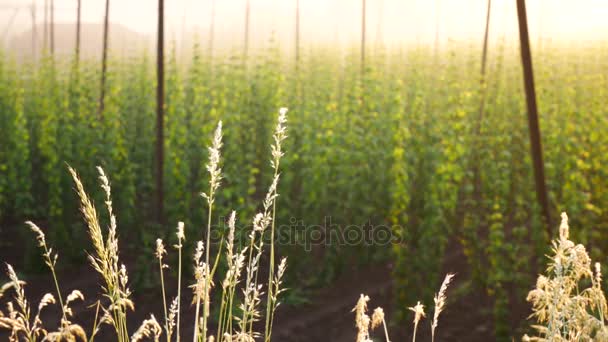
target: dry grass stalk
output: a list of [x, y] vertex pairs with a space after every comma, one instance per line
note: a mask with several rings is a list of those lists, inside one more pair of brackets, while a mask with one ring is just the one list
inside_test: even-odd
[[371, 326], [372, 330], [373, 330], [381, 325], [382, 325], [384, 330], [385, 336], [385, 340], [386, 342], [390, 342], [390, 340], [386, 323], [385, 319], [385, 315], [383, 310], [380, 306], [374, 310], [372, 317], [372, 322]]
[[[201, 195], [207, 200], [208, 206], [208, 216], [206, 236], [207, 238], [205, 258], [204, 264], [195, 268], [195, 275], [197, 275], [197, 283], [202, 282], [204, 289], [203, 288], [204, 303], [203, 307], [202, 328], [201, 334], [203, 342], [206, 342], [207, 336], [207, 321], [209, 313], [209, 294], [212, 282], [211, 280], [212, 276], [209, 266], [210, 262], [210, 247], [211, 225], [213, 206], [215, 199], [215, 193], [219, 187], [222, 176], [221, 175], [220, 160], [221, 156], [220, 152], [222, 145], [222, 122], [220, 121], [215, 131], [212, 145], [209, 149], [209, 162], [206, 166], [210, 176], [210, 186], [208, 194], [204, 193]], [[198, 311], [199, 301], [201, 293], [196, 290], [197, 302], [197, 316], [195, 317], [194, 342], [198, 340]]]
[[[276, 205], [277, 190], [275, 182], [278, 182], [280, 160], [284, 154], [281, 147], [282, 143], [287, 137], [286, 132], [287, 132], [286, 125], [288, 108], [280, 108], [277, 123], [273, 136], [274, 144], [271, 145], [271, 155], [272, 153], [271, 165], [274, 170], [274, 182], [272, 191], [274, 197], [272, 201], [272, 219], [271, 228], [270, 251], [269, 274], [267, 287], [269, 292], [267, 298], [266, 324], [265, 327], [265, 342], [269, 342], [271, 338], [273, 321], [272, 318], [278, 304], [276, 299], [278, 292], [273, 293], [277, 287], [272, 284], [276, 281], [274, 274], [275, 262], [275, 245], [274, 247], [275, 233]], [[287, 264], [283, 264], [283, 272]], [[281, 264], [277, 271], [280, 272]]]
[[414, 312], [414, 318], [413, 322], [414, 322], [413, 342], [415, 342], [416, 339], [417, 329], [418, 324], [426, 315], [424, 311], [424, 305], [422, 305], [419, 300], [416, 305], [413, 307], [409, 307], [408, 309]]
[[372, 342], [370, 334], [370, 327], [373, 331], [381, 325], [383, 326], [384, 333], [386, 342], [390, 342], [389, 336], [385, 319], [384, 310], [380, 307], [376, 308], [373, 313], [371, 319], [367, 314], [367, 305], [370, 299], [367, 295], [360, 294], [360, 297], [352, 311], [355, 312], [355, 324], [357, 328], [357, 333], [356, 342]]
[[[98, 167], [99, 179], [105, 195], [105, 204], [110, 220], [106, 234], [102, 230], [97, 211], [75, 170], [69, 167], [80, 201], [80, 209], [85, 220], [94, 251], [88, 258], [94, 270], [101, 275], [104, 283], [101, 289], [109, 304], [104, 305], [97, 301], [95, 318], [89, 339], [81, 326], [69, 322], [73, 314], [70, 305], [77, 300], [84, 300], [82, 293], [75, 289], [63, 301], [55, 271], [57, 256], [47, 245], [44, 234], [35, 224], [28, 222], [29, 227], [35, 232], [45, 260], [53, 275], [57, 296], [46, 294], [39, 304], [36, 316], [32, 319], [29, 305], [23, 287], [12, 267], [8, 265], [9, 282], [0, 287], [0, 298], [10, 289], [15, 289], [15, 303], [8, 302], [8, 313], [0, 312], [0, 328], [11, 330], [11, 342], [23, 340], [33, 342], [41, 338], [50, 341], [81, 341], [93, 342], [102, 325], [107, 324], [113, 326], [118, 342], [137, 341], [148, 338], [158, 341], [164, 330], [169, 342], [176, 328], [176, 340], [180, 342], [181, 265], [183, 244], [185, 239], [183, 222], [179, 222], [177, 228], [177, 244], [173, 246], [178, 250], [178, 286], [177, 295], [167, 310], [166, 294], [163, 269], [169, 267], [163, 263], [167, 251], [162, 240], [157, 239], [155, 253], [159, 266], [164, 318], [164, 329], [153, 316], [146, 319], [130, 338], [127, 329], [127, 311], [134, 308], [128, 284], [129, 280], [126, 267], [119, 262], [117, 224], [112, 205], [110, 182], [102, 169]], [[279, 178], [278, 167], [283, 154], [281, 143], [285, 138], [286, 109], [281, 109], [274, 138], [271, 163], [274, 169], [273, 179], [263, 203], [264, 210], [254, 217], [249, 245], [239, 250], [235, 243], [236, 212], [232, 213], [228, 223], [229, 227], [226, 256], [229, 268], [221, 284], [223, 290], [218, 333], [221, 341], [243, 341], [254, 342], [261, 334], [253, 330], [253, 322], [259, 320], [261, 315], [258, 309], [263, 295], [263, 285], [258, 283], [258, 272], [264, 248], [264, 234], [271, 225], [273, 234], [278, 182]], [[212, 145], [209, 149], [209, 161], [207, 168], [210, 175], [209, 192], [203, 195], [208, 205], [207, 244], [199, 240], [194, 254], [195, 282], [192, 286], [193, 292], [193, 302], [196, 306], [193, 341], [214, 341], [216, 337], [207, 335], [207, 321], [210, 311], [210, 293], [213, 287], [213, 276], [221, 256], [222, 241], [212, 266], [210, 258], [210, 240], [211, 220], [215, 198], [222, 177], [220, 165], [220, 149], [222, 145], [222, 126], [220, 121], [215, 132]], [[283, 292], [282, 281], [287, 265], [285, 257], [274, 269], [274, 247], [271, 243], [271, 275], [268, 285], [268, 299], [267, 324], [265, 338], [269, 341], [275, 311], [279, 304], [278, 295]], [[63, 312], [59, 331], [48, 333], [43, 326], [39, 314], [45, 307], [55, 304], [57, 299]], [[247, 271], [241, 306], [243, 317], [237, 317], [232, 311], [237, 288], [242, 278], [242, 269]], [[234, 332], [233, 322], [238, 322], [240, 332]], [[202, 303], [202, 317], [199, 311]]]
[[163, 263], [163, 257], [167, 252], [164, 246], [162, 239], [156, 239], [156, 248], [155, 255], [158, 260], [159, 266], [159, 271], [161, 282], [161, 286], [162, 300], [164, 316], [164, 325], [166, 333], [167, 342], [169, 342], [171, 335], [169, 331], [169, 321], [167, 309], [166, 294], [164, 280], [164, 274], [163, 269], [169, 267]]
[[[584, 246], [573, 242], [569, 238], [568, 216], [562, 212], [562, 219], [559, 231], [559, 239], [553, 241], [552, 256], [545, 275], [540, 275], [537, 279], [536, 288], [529, 292], [527, 300], [532, 303], [533, 311], [531, 318], [535, 318], [538, 324], [533, 326], [539, 335], [534, 337], [524, 336], [524, 340], [535, 341], [608, 341], [608, 330], [605, 323], [604, 314], [608, 310], [605, 296], [601, 288], [601, 270], [599, 264], [595, 263], [595, 273], [592, 269], [592, 264]], [[585, 282], [590, 282], [590, 286], [585, 287]]]
[[127, 328], [127, 311], [134, 308], [134, 304], [129, 298], [131, 293], [128, 287], [128, 278], [126, 267], [119, 263], [117, 228], [116, 219], [113, 213], [111, 195], [111, 189], [109, 181], [102, 168], [98, 166], [99, 179], [106, 196], [105, 203], [110, 220], [107, 238], [103, 235], [96, 210], [85, 190], [76, 172], [70, 166], [69, 170], [76, 185], [76, 190], [81, 202], [81, 211], [89, 228], [89, 232], [95, 251], [95, 255], [88, 255], [93, 268], [104, 278], [105, 284], [102, 288], [110, 302], [109, 307], [101, 307], [104, 314], [103, 322], [108, 322], [116, 329], [118, 342], [125, 342], [129, 340]]
[[447, 289], [451, 281], [454, 276], [453, 274], [447, 274], [440, 288], [439, 292], [435, 295], [434, 300], [435, 306], [433, 318], [431, 326], [432, 337], [432, 341], [434, 342], [435, 338], [435, 331], [438, 325], [438, 320], [440, 313], [444, 310], [446, 303], [447, 296], [446, 295]]
[[180, 328], [181, 306], [181, 284], [182, 262], [182, 254], [183, 242], [185, 241], [184, 222], [178, 222], [176, 235], [178, 240], [178, 244], [173, 246], [178, 250], [178, 282], [177, 286], [176, 309], [176, 338], [177, 342], [180, 342]]
[[162, 329], [152, 314], [149, 319], [145, 320], [141, 325], [136, 331], [131, 338], [131, 342], [137, 342], [145, 338], [153, 338], [155, 342], [158, 342], [160, 337], [162, 333]]
[[356, 326], [358, 331], [356, 341], [359, 342], [367, 342], [371, 341], [369, 334], [370, 317], [366, 314], [367, 308], [367, 304], [370, 299], [368, 296], [361, 294], [359, 299], [356, 305], [352, 311], [356, 312], [355, 313], [355, 320]]

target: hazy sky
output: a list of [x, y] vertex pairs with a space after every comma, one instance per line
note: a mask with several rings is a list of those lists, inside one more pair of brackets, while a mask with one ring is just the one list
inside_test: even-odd
[[[436, 21], [439, 21], [439, 31], [443, 41], [449, 38], [464, 39], [469, 38], [482, 39], [487, 0], [367, 0], [368, 38], [371, 43], [379, 38], [388, 43], [420, 41], [431, 41], [435, 34]], [[608, 0], [527, 0], [531, 34], [535, 37], [540, 31], [544, 37], [556, 39], [608, 39]], [[179, 38], [183, 31], [204, 33], [208, 29], [212, 2], [216, 2], [216, 33], [231, 32], [236, 45], [241, 42], [246, 0], [165, 0], [167, 27], [167, 36]], [[302, 35], [304, 41], [345, 42], [355, 41], [360, 35], [361, 11], [361, 0], [300, 0]], [[251, 0], [251, 34], [256, 37], [267, 39], [274, 30], [281, 39], [292, 39], [294, 27], [295, 0]], [[156, 28], [157, 0], [111, 0], [110, 20], [142, 33], [154, 33]], [[503, 35], [512, 36], [517, 30], [516, 21], [515, 0], [493, 0], [492, 31], [494, 38]], [[28, 6], [32, 4], [32, 0], [0, 0], [0, 25], [4, 33], [13, 14], [12, 5], [23, 6], [8, 29], [8, 36], [27, 29], [32, 25]], [[83, 0], [83, 22], [102, 23], [105, 0]], [[55, 0], [57, 23], [75, 22], [76, 0]], [[37, 19], [40, 24], [43, 18], [43, 0], [36, 0]]]

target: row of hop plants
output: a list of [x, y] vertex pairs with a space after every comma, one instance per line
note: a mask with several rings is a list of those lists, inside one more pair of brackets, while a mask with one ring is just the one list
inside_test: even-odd
[[[300, 108], [296, 108], [294, 156], [285, 161], [302, 166], [285, 177], [284, 188], [289, 189], [285, 208], [278, 213], [282, 218], [299, 217], [307, 225], [329, 221], [343, 225], [350, 222], [383, 222], [385, 215], [376, 209], [388, 206], [387, 196], [378, 196], [379, 201], [370, 201], [367, 194], [374, 189], [387, 188], [388, 177], [374, 171], [367, 161], [368, 155], [380, 155], [390, 141], [378, 138], [367, 130], [369, 122], [361, 116], [362, 93], [353, 54], [340, 82], [327, 80], [326, 73], [342, 69], [342, 60], [329, 52], [311, 55], [302, 69], [309, 68], [311, 72], [301, 72], [298, 77], [282, 64], [279, 49], [271, 48], [261, 52], [255, 64], [245, 64], [237, 57], [211, 60], [196, 46], [191, 61], [186, 67], [179, 66], [174, 48], [168, 62], [165, 152], [165, 173], [166, 215], [168, 223], [188, 215], [187, 228], [204, 223], [199, 210], [200, 198], [196, 194], [204, 167], [204, 138], [214, 129], [210, 123], [218, 120], [218, 113], [225, 113], [224, 120], [234, 128], [225, 138], [230, 144], [222, 196], [217, 205], [225, 209], [229, 203], [236, 203], [240, 212], [252, 215], [267, 185], [261, 175], [269, 170], [262, 157], [270, 128], [266, 113], [291, 96], [286, 95], [292, 86], [301, 88]], [[66, 163], [82, 171], [81, 176], [85, 184], [91, 184], [95, 178], [92, 165], [100, 165], [112, 174], [118, 197], [115, 204], [119, 218], [128, 228], [124, 233], [134, 246], [154, 244], [154, 238], [145, 227], [151, 225], [153, 189], [154, 103], [154, 81], [150, 58], [145, 54], [138, 58], [123, 61], [112, 60], [107, 83], [107, 96], [103, 116], [98, 113], [98, 76], [93, 61], [82, 61], [78, 70], [48, 58], [37, 66], [25, 67], [3, 59], [2, 84], [6, 87], [3, 113], [21, 127], [2, 127], [11, 141], [21, 144], [21, 149], [13, 148], [10, 142], [2, 145], [2, 164], [18, 179], [3, 186], [0, 216], [4, 222], [14, 223], [27, 216], [46, 221], [59, 247], [68, 246], [73, 240], [84, 241], [85, 237], [78, 228], [76, 207], [71, 203], [70, 178], [60, 171]], [[349, 264], [337, 257], [338, 247], [332, 246], [320, 253], [330, 266], [318, 277], [327, 281]], [[369, 114], [378, 130], [390, 129], [389, 124], [382, 119], [379, 103]], [[367, 249], [359, 249], [366, 253], [363, 257], [351, 250], [349, 259], [369, 259]], [[373, 178], [374, 182], [359, 187], [359, 177]], [[381, 92], [380, 76], [373, 79], [376, 94]], [[36, 264], [35, 253], [29, 251], [30, 268]], [[91, 196], [99, 201], [103, 196], [100, 191], [92, 191]], [[310, 87], [311, 82], [325, 83], [323, 87]], [[369, 98], [364, 101], [370, 106], [376, 100]], [[288, 253], [298, 253], [301, 248], [292, 248]], [[23, 92], [22, 96], [13, 96], [13, 92]], [[77, 259], [81, 255], [69, 255], [70, 259]], [[386, 157], [379, 168], [389, 163]], [[348, 112], [338, 111], [340, 107], [348, 108]], [[325, 59], [332, 60], [327, 63], [316, 63]], [[325, 68], [316, 70], [318, 64]]]
[[[193, 341], [271, 341], [274, 317], [283, 288], [282, 281], [287, 266], [285, 257], [276, 265], [274, 240], [280, 163], [284, 153], [282, 145], [286, 137], [286, 108], [281, 108], [272, 138], [270, 166], [273, 174], [273, 179], [263, 201], [262, 211], [255, 215], [247, 243], [240, 246], [235, 238], [236, 228], [236, 212], [232, 211], [228, 220], [228, 232], [222, 239], [215, 255], [211, 254], [212, 217], [223, 174], [221, 169], [222, 129], [221, 120], [215, 130], [206, 167], [209, 176], [208, 191], [202, 194], [207, 204], [207, 225], [203, 240], [197, 242], [193, 257], [194, 281], [192, 285], [192, 305], [196, 307], [193, 322]], [[164, 279], [166, 249], [162, 239], [156, 239], [156, 253], [161, 283], [163, 318], [159, 322], [152, 313], [130, 336], [127, 326], [127, 314], [136, 308], [132, 300], [127, 269], [120, 261], [117, 221], [114, 212], [110, 182], [103, 169], [98, 167], [99, 180], [105, 196], [104, 201], [109, 219], [105, 233], [94, 205], [75, 170], [69, 168], [80, 202], [80, 208], [87, 226], [93, 249], [88, 258], [91, 265], [104, 282], [101, 286], [104, 299], [97, 300], [94, 325], [88, 333], [77, 321], [71, 306], [75, 301], [84, 301], [84, 295], [76, 288], [63, 297], [56, 269], [58, 255], [47, 243], [45, 233], [33, 222], [26, 222], [35, 234], [44, 261], [52, 276], [55, 294], [46, 293], [40, 301], [34, 315], [25, 293], [25, 282], [20, 280], [12, 266], [7, 264], [9, 282], [0, 287], [0, 298], [12, 290], [14, 299], [7, 303], [7, 312], [0, 311], [0, 328], [10, 330], [9, 341], [93, 341], [104, 325], [113, 328], [117, 341], [161, 340], [163, 333], [166, 341], [181, 341], [182, 269], [182, 251], [186, 238], [184, 222], [178, 222], [176, 231], [178, 260], [177, 295], [168, 302]], [[538, 276], [535, 287], [526, 298], [534, 310], [530, 317], [538, 322], [530, 327], [536, 331], [534, 338], [524, 334], [521, 341], [608, 341], [608, 329], [605, 318], [608, 306], [601, 284], [602, 276], [600, 262], [593, 264], [585, 247], [570, 240], [570, 229], [567, 215], [563, 213], [558, 238], [552, 242], [552, 253], [545, 275]], [[371, 342], [372, 331], [380, 328], [386, 341], [390, 341], [389, 331], [383, 308], [377, 307], [370, 318], [366, 311], [370, 297], [362, 294], [354, 308], [358, 342]], [[430, 323], [431, 341], [435, 341], [440, 315], [446, 308], [448, 287], [454, 278], [454, 274], [447, 274], [434, 298], [434, 312]], [[215, 330], [209, 329], [211, 301], [215, 278], [220, 278], [221, 301]], [[61, 307], [61, 317], [59, 327], [47, 327], [41, 317], [41, 311], [52, 304]], [[426, 318], [425, 305], [418, 301], [416, 305], [408, 308], [414, 314], [412, 342], [415, 342], [419, 324]], [[259, 278], [262, 258], [265, 248], [270, 250], [266, 288]], [[216, 273], [218, 263], [223, 257], [228, 266], [222, 278]], [[264, 319], [264, 333], [258, 332], [254, 323]], [[271, 235], [270, 246], [266, 247], [264, 235]], [[267, 300], [263, 314], [263, 297], [265, 293]]]
[[[523, 88], [517, 49], [501, 40], [491, 58], [485, 85], [481, 84], [478, 77], [477, 51], [471, 48], [469, 55], [461, 47], [453, 53], [440, 64], [425, 63], [439, 75], [426, 77], [418, 89], [423, 94], [406, 102], [419, 107], [414, 113], [426, 113], [420, 117], [413, 116], [401, 121], [393, 154], [400, 161], [392, 164], [393, 181], [391, 218], [407, 242], [394, 247], [396, 260], [395, 276], [400, 302], [412, 302], [412, 293], [422, 293], [427, 302], [433, 294], [423, 284], [438, 282], [439, 265], [431, 272], [424, 272], [431, 263], [430, 257], [442, 255], [447, 238], [462, 246], [472, 271], [472, 282], [466, 285], [470, 291], [481, 291], [492, 301], [495, 335], [498, 340], [511, 340], [515, 331], [523, 331], [525, 324], [512, 308], [525, 308], [524, 296], [533, 274], [537, 273], [543, 263], [548, 236], [537, 206], [529, 148]], [[600, 236], [606, 221], [604, 207], [605, 191], [601, 179], [605, 179], [604, 172], [598, 168], [605, 156], [602, 151], [601, 135], [597, 134], [599, 127], [606, 127], [605, 110], [597, 106], [605, 97], [605, 80], [597, 75], [605, 64], [595, 59], [586, 59], [592, 55], [590, 47], [576, 51], [563, 47], [553, 47], [539, 52], [537, 85], [550, 199], [554, 211], [573, 208], [576, 225], [584, 228], [576, 232], [576, 237], [588, 246], [593, 257], [604, 262], [606, 248]], [[413, 62], [408, 81], [414, 85], [425, 62]], [[423, 123], [428, 115], [433, 125], [412, 132], [418, 121]], [[422, 140], [420, 134], [429, 134], [437, 129], [437, 135]], [[432, 107], [442, 110], [440, 114], [427, 114]], [[421, 150], [416, 149], [416, 138], [423, 142]], [[482, 100], [485, 110], [481, 118], [479, 113]], [[438, 96], [424, 96], [429, 90]], [[421, 90], [425, 85], [434, 89]], [[475, 178], [475, 166], [480, 178]], [[410, 291], [417, 285], [420, 291]], [[424, 222], [433, 222], [429, 228]]]
[[[233, 207], [244, 216], [253, 216], [269, 185], [262, 175], [272, 172], [264, 157], [272, 128], [267, 115], [281, 103], [292, 103], [291, 137], [281, 185], [283, 204], [276, 214], [283, 223], [302, 222], [305, 236], [314, 225], [332, 224], [342, 231], [347, 224], [389, 225], [402, 243], [392, 246], [397, 301], [409, 304], [417, 293], [427, 302], [434, 294], [423, 284], [440, 282], [441, 260], [449, 242], [463, 247], [472, 275], [471, 291], [481, 291], [493, 300], [497, 337], [507, 340], [514, 327], [510, 308], [521, 303], [532, 275], [540, 269], [547, 239], [536, 205], [517, 47], [500, 40], [491, 56], [484, 88], [479, 84], [479, 51], [471, 45], [452, 43], [439, 59], [432, 58], [433, 51], [423, 46], [407, 51], [381, 50], [367, 58], [366, 68], [361, 72], [357, 49], [342, 51], [317, 46], [304, 53], [296, 69], [273, 43], [245, 63], [238, 52], [211, 58], [197, 45], [187, 66], [179, 63], [175, 48], [170, 51], [167, 73], [165, 192], [167, 222], [175, 222], [184, 217], [187, 236], [206, 223], [198, 194], [205, 170], [206, 142], [220, 116], [231, 129], [224, 138], [227, 143], [224, 183], [215, 206], [224, 213]], [[172, 233], [168, 227], [154, 227], [153, 218], [154, 74], [151, 58], [144, 53], [139, 57], [126, 60], [111, 59], [104, 119], [97, 114], [99, 77], [96, 63], [84, 60], [76, 71], [70, 62], [46, 59], [36, 66], [20, 66], [4, 57], [0, 63], [0, 93], [1, 119], [0, 157], [0, 218], [11, 223], [30, 217], [49, 226], [49, 234], [70, 260], [80, 260], [81, 252], [66, 248], [73, 241], [85, 241], [87, 235], [79, 228], [69, 175], [62, 171], [66, 163], [81, 171], [82, 182], [90, 187], [96, 178], [92, 165], [101, 165], [114, 179], [117, 217], [126, 226], [122, 234], [142, 266], [149, 259], [157, 230], [165, 241]], [[607, 247], [600, 238], [606, 222], [605, 159], [606, 100], [605, 49], [571, 49], [549, 45], [537, 54], [537, 81], [548, 185], [553, 209], [570, 210], [581, 230], [576, 233], [595, 259], [605, 261]], [[326, 283], [355, 264], [367, 263], [389, 254], [383, 246], [315, 245], [309, 254], [300, 245], [280, 247], [295, 268], [312, 263], [325, 265], [321, 271], [306, 271], [305, 281], [289, 283], [292, 288]], [[137, 272], [135, 283], [150, 286], [155, 282], [150, 271]], [[40, 266], [33, 250], [27, 252], [30, 267]], [[104, 192], [92, 190], [91, 198], [102, 201]], [[479, 118], [480, 101], [485, 102], [485, 114]], [[474, 169], [480, 170], [477, 191]], [[185, 252], [194, 253], [194, 246], [186, 245]]]
[[[511, 311], [512, 307], [525, 305], [522, 299], [533, 274], [537, 273], [543, 263], [548, 236], [544, 233], [546, 224], [538, 214], [529, 151], [529, 146], [520, 68], [512, 47], [502, 43], [487, 86], [487, 112], [482, 123], [483, 149], [481, 159], [482, 194], [476, 198], [471, 194], [471, 203], [474, 207], [466, 213], [464, 227], [468, 233], [468, 256], [479, 284], [486, 288], [494, 303], [495, 333], [498, 338], [509, 339], [511, 331], [517, 327]], [[603, 80], [588, 76], [602, 67], [601, 63], [571, 63], [560, 59], [558, 51], [566, 55], [572, 54], [572, 50], [556, 48], [539, 53], [537, 84], [547, 175], [551, 205], [555, 211], [568, 209], [573, 215], [576, 225], [584, 228], [575, 232], [576, 238], [588, 246], [592, 256], [605, 263], [605, 245], [598, 243], [606, 218], [598, 205], [605, 195], [601, 185], [590, 189], [587, 179], [599, 180], [595, 175], [604, 172], [585, 167], [580, 154], [598, 164], [604, 157], [597, 147], [583, 142], [589, 134], [582, 131], [587, 119], [602, 128], [602, 123], [594, 119], [600, 109], [592, 103], [606, 97], [603, 90], [591, 88], [593, 84], [602, 88]], [[588, 96], [585, 101], [579, 100], [582, 94]]]

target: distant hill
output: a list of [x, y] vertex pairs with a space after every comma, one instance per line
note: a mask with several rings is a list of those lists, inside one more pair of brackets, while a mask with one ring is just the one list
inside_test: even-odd
[[[109, 32], [109, 48], [112, 54], [123, 55], [132, 55], [140, 52], [145, 48], [153, 47], [153, 37], [148, 36], [131, 30], [120, 24], [110, 23]], [[101, 56], [103, 37], [103, 25], [98, 23], [83, 23], [81, 27], [81, 56], [84, 58], [96, 58]], [[55, 25], [55, 53], [58, 55], [69, 55], [73, 54], [75, 48], [76, 30], [75, 24], [69, 24], [59, 23]], [[16, 54], [17, 59], [32, 57], [32, 28], [19, 34], [15, 35], [9, 44], [9, 50]], [[43, 25], [36, 26], [36, 51], [39, 56], [43, 46]]]

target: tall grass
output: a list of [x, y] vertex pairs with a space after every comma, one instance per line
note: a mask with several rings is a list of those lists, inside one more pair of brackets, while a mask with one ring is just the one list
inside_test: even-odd
[[[373, 312], [371, 319], [367, 314], [367, 304], [371, 298], [362, 294], [353, 310], [356, 312], [355, 321], [358, 332], [356, 342], [367, 342], [372, 341], [370, 331], [370, 327], [372, 331], [382, 325], [384, 334], [385, 341], [390, 342], [389, 334], [385, 318], [384, 310], [380, 307], [376, 308]], [[446, 306], [447, 294], [446, 296], [447, 289], [454, 276], [453, 274], [447, 274], [441, 286], [439, 291], [434, 298], [435, 305], [433, 318], [431, 324], [431, 341], [435, 342], [435, 329], [437, 328], [439, 316]], [[412, 342], [415, 342], [419, 323], [427, 316], [424, 310], [424, 306], [419, 300], [416, 305], [407, 309], [414, 313], [413, 325]]]
[[[552, 254], [548, 256], [549, 262], [544, 275], [539, 275], [534, 289], [529, 292], [526, 299], [532, 306], [532, 313], [529, 318], [537, 322], [529, 328], [537, 333], [532, 338], [526, 334], [522, 337], [522, 341], [608, 341], [608, 325], [605, 317], [608, 310], [608, 303], [602, 288], [602, 276], [600, 262], [592, 263], [585, 247], [570, 240], [570, 230], [567, 213], [562, 213], [558, 239], [552, 241]], [[369, 330], [384, 324], [385, 341], [390, 341], [384, 320], [384, 313], [381, 307], [375, 310], [371, 320], [366, 312], [370, 298], [362, 294], [353, 310], [356, 312], [355, 321], [358, 332], [356, 342], [372, 342]], [[439, 316], [445, 308], [447, 299], [446, 292], [454, 276], [448, 273], [434, 299], [435, 304], [433, 318], [431, 324], [431, 341], [435, 341], [435, 336]], [[418, 324], [426, 316], [423, 305], [419, 300], [416, 305], [408, 308], [414, 314], [412, 340], [416, 341]]]
[[[156, 256], [159, 268], [163, 316], [162, 324], [151, 314], [131, 336], [127, 328], [127, 313], [135, 309], [129, 288], [129, 279], [126, 267], [120, 262], [117, 220], [113, 211], [110, 181], [102, 168], [98, 167], [99, 181], [105, 195], [104, 203], [109, 219], [107, 232], [103, 230], [98, 213], [75, 170], [69, 167], [80, 202], [80, 208], [87, 226], [93, 249], [88, 258], [93, 268], [103, 279], [102, 290], [103, 299], [97, 301], [96, 316], [93, 329], [87, 333], [81, 325], [71, 322], [72, 317], [71, 302], [85, 299], [80, 291], [74, 290], [63, 300], [55, 268], [59, 256], [47, 245], [45, 235], [41, 229], [32, 222], [26, 222], [35, 234], [45, 262], [52, 274], [56, 295], [48, 293], [43, 297], [34, 317], [25, 294], [25, 283], [19, 280], [11, 265], [6, 265], [10, 281], [0, 288], [0, 297], [10, 289], [14, 289], [14, 301], [8, 301], [8, 313], [0, 312], [0, 328], [10, 329], [10, 341], [89, 341], [93, 341], [102, 326], [112, 326], [117, 341], [121, 342], [151, 339], [159, 341], [164, 332], [167, 342], [181, 340], [180, 323], [182, 297], [181, 288], [182, 263], [181, 254], [185, 240], [184, 223], [180, 221], [177, 226], [178, 274], [177, 294], [169, 304], [165, 284], [164, 269], [169, 267], [163, 262], [167, 251], [161, 238], [156, 240]], [[221, 167], [222, 126], [219, 122], [211, 145], [207, 167], [209, 174], [209, 191], [202, 196], [207, 200], [208, 224], [201, 240], [197, 242], [194, 257], [194, 278], [192, 301], [196, 308], [193, 322], [193, 341], [252, 341], [263, 335], [265, 341], [270, 341], [274, 313], [279, 304], [278, 297], [284, 291], [282, 283], [287, 264], [284, 257], [277, 266], [271, 258], [269, 264], [271, 275], [266, 284], [259, 280], [258, 273], [261, 266], [261, 257], [265, 250], [264, 237], [267, 233], [274, 239], [277, 191], [280, 161], [283, 154], [282, 144], [286, 136], [287, 109], [283, 108], [279, 113], [271, 151], [274, 176], [263, 204], [264, 210], [255, 216], [248, 246], [238, 246], [235, 240], [236, 212], [233, 211], [228, 222], [229, 229], [227, 237], [221, 239], [215, 257], [211, 253], [211, 220], [214, 203], [222, 176]], [[226, 258], [228, 269], [221, 284], [221, 299], [217, 329], [214, 336], [208, 326], [214, 278], [219, 261], [222, 257]], [[62, 315], [59, 327], [47, 330], [39, 314], [46, 306], [60, 304]], [[265, 333], [256, 331], [254, 323], [262, 318], [261, 303], [264, 295], [268, 296]], [[270, 256], [274, 259], [274, 242], [271, 242]], [[234, 311], [234, 303], [239, 303], [240, 310]], [[248, 279], [244, 285], [240, 284], [242, 278]], [[224, 240], [226, 251], [223, 255]], [[237, 295], [240, 289], [242, 296]]]
[[608, 340], [608, 327], [606, 323], [605, 316], [608, 309], [606, 298], [601, 286], [602, 278], [600, 263], [593, 264], [585, 247], [570, 240], [570, 229], [567, 215], [562, 212], [562, 220], [559, 230], [559, 238], [552, 242], [552, 253], [549, 264], [544, 275], [538, 275], [535, 289], [529, 292], [527, 299], [532, 305], [533, 311], [532, 317], [538, 322], [533, 327], [538, 335], [534, 337], [524, 336], [524, 341], [604, 341]]

